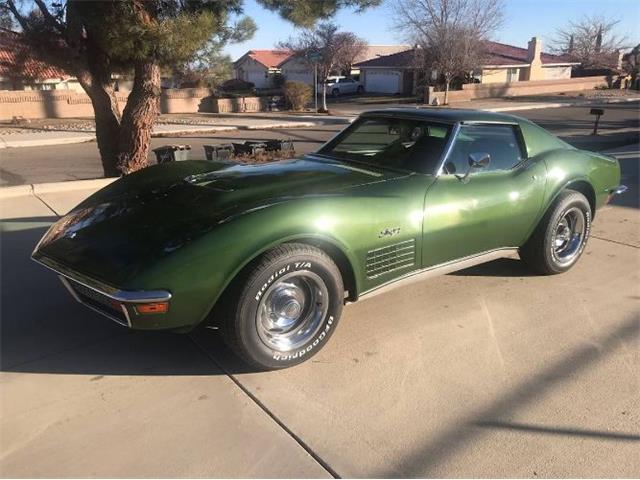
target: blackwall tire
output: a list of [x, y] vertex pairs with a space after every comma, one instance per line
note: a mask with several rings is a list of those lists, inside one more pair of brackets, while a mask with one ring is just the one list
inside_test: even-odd
[[325, 345], [336, 328], [341, 315], [344, 299], [344, 288], [339, 269], [328, 255], [315, 247], [305, 244], [287, 243], [279, 246], [262, 255], [249, 270], [237, 287], [235, 295], [229, 303], [223, 329], [224, 341], [248, 364], [261, 370], [269, 370], [289, 367], [300, 363], [312, 357]]
[[566, 272], [575, 265], [584, 251], [590, 234], [592, 213], [589, 202], [582, 193], [571, 190], [565, 190], [560, 194], [544, 216], [530, 238], [519, 250], [520, 257], [532, 270], [544, 275], [551, 275]]

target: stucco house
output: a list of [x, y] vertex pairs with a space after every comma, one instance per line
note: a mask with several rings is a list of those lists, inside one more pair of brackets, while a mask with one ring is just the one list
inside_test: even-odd
[[235, 78], [247, 81], [253, 83], [256, 88], [267, 88], [271, 86], [271, 79], [273, 74], [281, 72], [279, 65], [286, 59], [291, 56], [291, 52], [284, 50], [250, 50], [234, 62], [234, 68]]
[[0, 32], [0, 90], [71, 90], [81, 92], [83, 91], [76, 78], [62, 70], [36, 58], [28, 45], [23, 42], [20, 33], [5, 30]]
[[[291, 55], [282, 61], [278, 66], [287, 81], [298, 81], [313, 85], [314, 77], [314, 67], [307, 60], [299, 56]], [[356, 58], [356, 63], [385, 56], [404, 51], [410, 48], [408, 45], [368, 45], [364, 51]], [[354, 66], [350, 75], [356, 75], [360, 74], [360, 70]]]
[[[571, 61], [566, 57], [542, 52], [542, 43], [534, 36], [528, 43], [527, 49], [496, 42], [487, 41], [485, 51], [486, 62], [473, 74], [477, 81], [483, 84], [498, 83], [502, 84], [506, 83], [529, 80], [547, 80], [571, 78], [571, 70], [577, 63]], [[364, 85], [365, 91], [372, 92], [398, 94], [411, 94], [415, 92], [415, 69], [414, 65], [415, 49], [410, 49], [405, 51], [361, 62], [355, 65], [361, 70], [360, 80]]]

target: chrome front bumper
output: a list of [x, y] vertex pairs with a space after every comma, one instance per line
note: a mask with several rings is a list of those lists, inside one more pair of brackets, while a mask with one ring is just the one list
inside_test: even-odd
[[131, 291], [100, 287], [98, 282], [84, 278], [79, 278], [50, 264], [48, 258], [46, 263], [38, 259], [33, 260], [58, 274], [61, 281], [76, 301], [101, 314], [123, 326], [132, 327], [131, 315], [135, 314], [134, 305], [146, 303], [165, 302], [169, 301], [172, 296], [170, 292], [162, 290], [152, 291]]

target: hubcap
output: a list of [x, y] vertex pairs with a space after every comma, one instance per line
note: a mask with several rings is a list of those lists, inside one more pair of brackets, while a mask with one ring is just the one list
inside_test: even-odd
[[565, 212], [557, 224], [555, 230], [552, 240], [552, 253], [556, 261], [562, 265], [570, 264], [579, 254], [582, 248], [585, 239], [586, 227], [586, 221], [584, 212], [577, 207], [573, 207]]
[[256, 315], [256, 326], [259, 337], [270, 348], [284, 352], [298, 348], [308, 342], [319, 330], [328, 310], [328, 292], [324, 281], [315, 273], [308, 271], [299, 271], [285, 275], [271, 285], [261, 298]]

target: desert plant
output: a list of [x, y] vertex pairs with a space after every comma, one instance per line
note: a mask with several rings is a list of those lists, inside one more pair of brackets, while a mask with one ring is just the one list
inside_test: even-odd
[[306, 83], [294, 81], [286, 81], [283, 90], [285, 99], [288, 105], [295, 111], [303, 110], [306, 105], [311, 101], [313, 93], [312, 88], [308, 85]]

